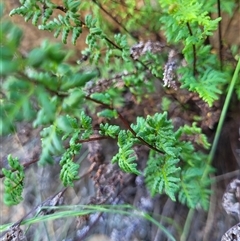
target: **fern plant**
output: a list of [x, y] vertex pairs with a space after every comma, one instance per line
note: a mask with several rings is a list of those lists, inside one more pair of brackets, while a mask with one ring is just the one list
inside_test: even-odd
[[[210, 4], [206, 5], [195, 0], [173, 1], [165, 0], [155, 6], [148, 0], [139, 10], [139, 15], [132, 12], [138, 7], [135, 1], [129, 1], [126, 12], [121, 12], [118, 17], [122, 18], [124, 25], [115, 19], [123, 31], [116, 34], [111, 33], [111, 26], [103, 21], [100, 10], [104, 8], [99, 1], [85, 2], [64, 0], [62, 5], [57, 5], [50, 0], [20, 0], [21, 6], [11, 11], [10, 15], [23, 15], [26, 21], [30, 20], [41, 29], [53, 32], [55, 37], [62, 36], [62, 42], [66, 43], [71, 32], [73, 45], [80, 38], [83, 29], [88, 29], [88, 34], [85, 41], [88, 47], [82, 51], [83, 57], [90, 60], [88, 70], [79, 60], [79, 64], [68, 64], [69, 53], [59, 44], [52, 44], [46, 41], [39, 47], [34, 49], [26, 56], [22, 56], [19, 50], [21, 31], [9, 22], [3, 22], [1, 38], [3, 53], [1, 74], [3, 78], [1, 104], [1, 133], [6, 134], [12, 131], [16, 121], [31, 121], [34, 127], [41, 127], [42, 149], [38, 164], [54, 163], [54, 156], [61, 156], [60, 164], [61, 168], [60, 177], [64, 186], [73, 186], [78, 177], [79, 164], [75, 162], [75, 155], [80, 152], [82, 142], [91, 141], [91, 136], [94, 132], [91, 116], [104, 117], [105, 121], [101, 123], [98, 132], [103, 137], [116, 139], [118, 144], [118, 152], [112, 159], [123, 171], [137, 175], [144, 175], [147, 186], [152, 194], [165, 193], [173, 200], [178, 200], [192, 208], [199, 206], [208, 209], [209, 190], [210, 178], [202, 180], [201, 176], [204, 172], [208, 178], [213, 171], [206, 161], [207, 155], [197, 150], [199, 146], [206, 149], [210, 147], [206, 137], [196, 125], [180, 127], [177, 131], [166, 112], [136, 118], [136, 123], [131, 124], [122, 116], [119, 110], [125, 104], [123, 96], [126, 91], [131, 91], [138, 101], [155, 90], [155, 84], [162, 77], [166, 85], [173, 89], [184, 88], [196, 93], [211, 106], [219, 97], [229, 75], [219, 69], [217, 57], [211, 51], [210, 46], [204, 44], [207, 37], [216, 30], [220, 18], [213, 20], [209, 17]], [[144, 22], [150, 20], [149, 12], [154, 13], [154, 21], [149, 23], [149, 29], [156, 34], [162, 25], [168, 43], [162, 44], [152, 42], [138, 43], [130, 32], [136, 30], [137, 21], [141, 18]], [[150, 150], [148, 161], [144, 170], [139, 170], [137, 153], [133, 150], [135, 145], [147, 145]], [[120, 119], [126, 128], [110, 124], [113, 118]], [[179, 45], [180, 51], [173, 56], [169, 54], [175, 52], [170, 45]], [[21, 192], [18, 190], [15, 201], [10, 204], [17, 204]], [[9, 172], [3, 171], [6, 180], [10, 176]], [[56, 10], [62, 11], [57, 17], [53, 14]], [[103, 107], [99, 112], [96, 108], [97, 104]], [[5, 193], [10, 191], [5, 184]], [[159, 9], [159, 13], [154, 12], [155, 7]]]

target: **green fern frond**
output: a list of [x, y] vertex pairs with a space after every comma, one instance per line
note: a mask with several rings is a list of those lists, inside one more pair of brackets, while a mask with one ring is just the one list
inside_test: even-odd
[[[185, 59], [189, 65], [183, 68], [179, 68], [179, 73], [181, 73], [181, 77], [180, 82], [183, 84], [182, 87], [187, 88], [191, 91], [198, 93], [201, 98], [209, 104], [209, 106], [212, 106], [214, 101], [218, 99], [220, 94], [222, 93], [221, 89], [223, 84], [226, 83], [226, 75], [218, 71], [217, 59], [214, 60], [214, 55], [210, 51], [209, 46], [205, 46], [204, 42], [208, 35], [212, 35], [213, 31], [217, 29], [218, 23], [222, 18], [212, 19], [210, 18], [208, 12], [204, 10], [204, 5], [198, 1], [191, 1], [185, 0], [183, 1], [178, 1], [174, 3], [166, 1], [161, 2], [164, 12], [160, 20], [163, 24], [163, 28], [165, 31], [169, 43], [177, 43], [182, 42], [184, 46], [182, 50]], [[195, 64], [198, 62], [202, 64], [199, 65]], [[190, 65], [194, 62], [193, 66]]]
[[184, 136], [189, 136], [190, 139], [194, 142], [206, 149], [209, 149], [211, 145], [208, 141], [206, 135], [202, 133], [202, 129], [198, 127], [196, 122], [195, 121], [192, 125], [192, 126], [185, 125], [182, 127], [180, 127], [176, 133], [176, 136], [181, 139]]
[[153, 196], [158, 193], [162, 193], [165, 192], [171, 199], [175, 201], [176, 200], [175, 196], [179, 188], [178, 182], [180, 181], [179, 174], [180, 168], [176, 166], [180, 160], [167, 155], [160, 155], [155, 152], [156, 151], [151, 151], [150, 154], [149, 159], [147, 163], [147, 167], [145, 168], [144, 173], [146, 184], [150, 191], [152, 196]]
[[80, 126], [78, 128], [80, 127], [81, 134], [80, 138], [84, 140], [84, 139], [88, 139], [90, 136], [91, 135], [93, 134], [92, 119], [90, 116], [86, 115], [87, 114], [83, 111], [81, 111], [80, 114], [79, 119], [80, 119], [79, 123], [80, 121]]
[[98, 92], [91, 94], [91, 98], [93, 98], [95, 100], [100, 101], [100, 102], [105, 104], [107, 105], [111, 105], [112, 98], [111, 97], [109, 93], [96, 93]]
[[79, 10], [81, 2], [77, 0], [65, 0], [63, 1], [65, 8], [66, 6], [66, 10], [67, 9], [73, 13], [75, 13]]
[[200, 168], [196, 167], [190, 167], [185, 170], [182, 171], [181, 190], [180, 188], [179, 195], [179, 201], [185, 204], [191, 208], [195, 208], [199, 201], [198, 199], [199, 185], [198, 181], [199, 179], [202, 175], [202, 171]]
[[[182, 183], [181, 184], [180, 190], [178, 196], [179, 201], [183, 204], [187, 205], [190, 208], [196, 208], [197, 202], [198, 204], [198, 199], [196, 195], [196, 190], [197, 182], [196, 182], [193, 180], [189, 181], [187, 184], [186, 182]], [[198, 191], [199, 189], [199, 188], [197, 189]]]
[[[65, 15], [58, 15], [58, 18], [51, 19], [53, 12], [58, 6], [50, 1], [23, 1], [21, 6], [15, 9], [10, 12], [10, 16], [17, 15], [15, 14], [24, 16], [26, 22], [32, 19], [32, 24], [37, 25], [39, 29], [51, 31], [55, 32], [53, 37], [58, 37], [62, 31], [62, 42], [66, 44], [70, 32], [72, 32], [72, 43], [75, 45], [78, 38], [82, 32], [82, 24], [80, 20], [80, 14], [78, 14], [80, 3], [79, 1], [64, 1], [64, 6], [63, 10]], [[38, 25], [39, 20], [42, 15], [41, 24]], [[41, 10], [44, 9], [44, 11]]]
[[[211, 192], [210, 188], [209, 190], [210, 184], [210, 179], [201, 180], [203, 179], [201, 179], [205, 168], [207, 168], [203, 165], [200, 166], [202, 167], [195, 167], [185, 168], [182, 172], [181, 176], [182, 174], [180, 185], [180, 189], [178, 197], [180, 202], [187, 205], [188, 207], [192, 208], [196, 208], [197, 206], [201, 206], [204, 210], [208, 210], [209, 204], [209, 199]], [[213, 168], [210, 168], [209, 174], [213, 172]]]
[[[170, 32], [177, 30], [178, 27], [181, 33], [182, 32], [181, 37], [177, 37], [178, 40], [184, 40], [184, 35], [187, 36], [187, 32], [182, 30], [180, 29], [186, 28], [186, 24], [195, 24], [195, 31], [198, 27], [203, 27], [203, 31], [197, 31], [199, 36], [199, 40], [205, 40], [206, 36], [211, 35], [213, 31], [217, 29], [218, 22], [222, 19], [218, 18], [213, 20], [209, 17], [208, 12], [204, 10], [203, 4], [198, 1], [190, 1], [187, 0], [183, 1], [178, 1], [174, 3], [170, 2], [165, 2], [164, 0], [161, 4], [166, 14], [160, 19], [164, 24], [164, 29], [171, 24], [175, 27]], [[170, 34], [168, 35], [175, 36], [168, 31], [165, 31]], [[175, 21], [175, 24], [172, 22]]]
[[52, 125], [50, 126], [45, 128], [41, 131], [42, 143], [42, 152], [39, 160], [39, 164], [52, 163], [53, 163], [53, 156], [59, 154], [60, 154], [64, 151], [61, 139], [61, 134], [60, 136], [59, 131], [56, 126]]
[[11, 169], [8, 169], [2, 168], [2, 172], [5, 177], [4, 184], [4, 203], [9, 206], [18, 204], [23, 200], [22, 195], [23, 190], [24, 186], [24, 179], [25, 175], [24, 172], [24, 168], [19, 162], [18, 158], [13, 158], [10, 154], [8, 157], [8, 162]]
[[130, 48], [127, 42], [127, 37], [126, 35], [116, 34], [118, 35], [114, 35], [114, 37], [116, 44], [120, 47], [122, 52], [122, 56], [123, 60], [128, 61], [130, 60]]
[[2, 133], [4, 133], [9, 130], [8, 125], [9, 127], [13, 125], [14, 120], [16, 120], [20, 121], [24, 119], [29, 121], [33, 119], [34, 118], [36, 113], [33, 107], [33, 104], [28, 100], [31, 99], [34, 95], [35, 91], [34, 84], [22, 81], [12, 76], [9, 76], [7, 80], [3, 82], [2, 89], [6, 95], [6, 97], [3, 103], [5, 104], [0, 108], [2, 108], [2, 112], [1, 120], [4, 125], [4, 128]]
[[173, 128], [172, 122], [171, 121], [167, 119], [167, 112], [163, 112], [165, 113], [157, 113], [153, 116], [147, 116], [146, 121], [144, 118], [140, 117], [137, 118], [137, 123], [136, 125], [132, 124], [131, 126], [136, 133], [137, 133], [137, 137], [141, 137], [143, 139], [148, 143], [167, 154], [170, 155], [177, 157], [179, 153], [180, 149], [175, 145], [176, 140], [175, 135]]
[[57, 107], [58, 103], [58, 99], [56, 96], [50, 97], [51, 96], [40, 87], [39, 88], [40, 91], [38, 96], [37, 96], [40, 106], [41, 109], [38, 111], [37, 116], [33, 123], [34, 127], [51, 123], [54, 121], [56, 114]]
[[[38, 13], [39, 15], [40, 8], [37, 3], [39, 1], [23, 1], [19, 3], [23, 4], [21, 6], [17, 8], [12, 10], [9, 15], [12, 16], [18, 14], [16, 15], [21, 15], [25, 17], [25, 21], [29, 21], [32, 18], [34, 18], [33, 24], [37, 25], [36, 24], [37, 21], [40, 16], [37, 17]], [[34, 13], [36, 12], [37, 14]]]
[[221, 87], [225, 82], [226, 84], [226, 78], [225, 74], [222, 73], [213, 69], [206, 69], [203, 76], [199, 80], [198, 82], [193, 84], [192, 87], [190, 84], [190, 89], [197, 92], [201, 98], [209, 104], [209, 106], [212, 106], [214, 101], [218, 99], [218, 97], [222, 92]]
[[83, 128], [84, 129], [88, 129], [92, 127], [92, 120], [88, 115], [87, 116], [83, 110], [80, 115], [80, 121], [81, 125]]
[[99, 127], [100, 127], [100, 129], [99, 134], [103, 136], [109, 136], [113, 138], [116, 138], [118, 135], [120, 131], [120, 127], [116, 125], [111, 125], [107, 123], [103, 124], [101, 123]]
[[[50, 0], [20, 0], [21, 6], [11, 11], [10, 15], [22, 15], [26, 21], [30, 21], [40, 29], [51, 31], [56, 38], [60, 37], [65, 44], [71, 35], [71, 40], [74, 45], [84, 29], [89, 33], [85, 39], [87, 46], [78, 65], [66, 61], [70, 53], [64, 50], [62, 45], [54, 44], [44, 41], [40, 47], [33, 49], [24, 57], [19, 49], [22, 32], [7, 21], [1, 24], [0, 33], [1, 51], [2, 55], [0, 73], [3, 78], [3, 82], [0, 99], [1, 103], [0, 132], [5, 134], [14, 129], [14, 125], [22, 120], [32, 121], [34, 127], [44, 127], [41, 133], [42, 141], [42, 151], [39, 164], [52, 163], [56, 156], [61, 156], [60, 164], [61, 168], [60, 178], [64, 186], [73, 186], [75, 180], [77, 180], [80, 166], [76, 161], [82, 147], [82, 142], [92, 141], [93, 127], [92, 118], [82, 110], [86, 108], [93, 118], [102, 117], [108, 119], [119, 118], [129, 130], [122, 130], [118, 125], [100, 124], [100, 135], [117, 139], [119, 151], [112, 159], [123, 171], [140, 175], [144, 173], [146, 184], [152, 195], [165, 192], [173, 201], [178, 196], [179, 201], [191, 208], [201, 207], [208, 209], [210, 189], [210, 176], [213, 171], [207, 164], [207, 155], [197, 150], [198, 146], [208, 149], [210, 145], [205, 136], [195, 123], [191, 126], [183, 126], [177, 132], [167, 116], [170, 104], [165, 100], [162, 105], [165, 112], [145, 117], [137, 117], [136, 123], [129, 126], [120, 114], [123, 105], [129, 103], [125, 93], [132, 92], [133, 100], [139, 102], [156, 90], [156, 81], [162, 78], [167, 57], [174, 49], [178, 59], [171, 64], [176, 65], [176, 93], [180, 86], [196, 93], [211, 106], [219, 99], [228, 80], [227, 71], [219, 71], [218, 57], [212, 50], [212, 46], [206, 46], [206, 39], [217, 29], [220, 18], [212, 19], [214, 9], [212, 1], [182, 0], [165, 0], [157, 2], [146, 0], [143, 5], [131, 0], [125, 2], [123, 11], [117, 11], [119, 3], [104, 4], [108, 13], [112, 15], [118, 24], [117, 29], [103, 16], [100, 2], [93, 1], [63, 0], [63, 5], [57, 5]], [[6, 203], [14, 204], [20, 201], [24, 178], [23, 169], [17, 160], [9, 157], [10, 170], [2, 169], [5, 176]], [[158, 36], [161, 26], [168, 42], [157, 54], [150, 51], [145, 45], [144, 49], [146, 53], [135, 59], [133, 53], [142, 45], [134, 44], [143, 32], [147, 36]], [[145, 170], [138, 170], [138, 159], [134, 147], [139, 144], [148, 146], [150, 151]], [[231, 4], [224, 3], [228, 12]], [[97, 103], [103, 108], [94, 108]], [[84, 17], [81, 13], [92, 13]], [[239, 97], [240, 93], [237, 85], [236, 90]], [[133, 36], [137, 32], [137, 39]], [[176, 107], [175, 100], [171, 100]]]
[[117, 118], [118, 116], [118, 114], [116, 110], [105, 109], [103, 110], [97, 113], [99, 114], [97, 114], [99, 117], [103, 117], [108, 119]]
[[58, 119], [57, 124], [58, 128], [62, 131], [62, 140], [68, 140], [69, 146], [64, 152], [61, 158], [60, 163], [61, 167], [60, 178], [64, 186], [73, 186], [74, 181], [79, 179], [78, 173], [80, 166], [79, 164], [74, 162], [75, 156], [80, 153], [82, 145], [79, 140], [83, 140], [88, 139], [93, 132], [92, 123], [92, 119], [82, 111], [80, 113], [79, 120], [69, 115], [65, 116], [62, 116]]
[[56, 125], [58, 130], [62, 132], [60, 133], [63, 135], [62, 139], [64, 140], [70, 137], [71, 137], [70, 141], [70, 145], [71, 147], [71, 142], [76, 143], [80, 140], [85, 140], [89, 138], [93, 133], [92, 120], [93, 119], [89, 116], [83, 111], [81, 111], [78, 117], [78, 120], [77, 118], [70, 115], [62, 115], [57, 118], [55, 124]]
[[68, 79], [65, 79], [62, 81], [61, 90], [65, 91], [69, 90], [73, 88], [77, 88], [82, 87], [89, 81], [93, 79], [97, 75], [96, 72], [91, 72], [93, 73], [69, 73], [68, 75]]
[[78, 174], [80, 165], [71, 161], [72, 160], [69, 160], [63, 164], [61, 170], [60, 175], [60, 179], [61, 179], [64, 186], [73, 186], [73, 181], [78, 180], [79, 178]]
[[187, 88], [191, 91], [198, 93], [201, 98], [211, 107], [215, 101], [219, 98], [219, 96], [222, 92], [223, 87], [227, 82], [228, 77], [227, 77], [226, 73], [224, 73], [220, 71], [215, 70], [212, 68], [207, 68], [200, 71], [203, 73], [198, 79], [192, 76], [191, 77], [190, 71], [185, 68], [183, 68], [178, 71], [183, 74], [181, 81], [183, 83], [182, 87]]
[[[200, 151], [196, 150], [193, 144], [195, 142], [199, 142], [201, 143], [197, 143], [207, 149], [209, 145], [207, 141], [204, 134], [200, 134], [200, 138], [198, 133], [196, 137], [194, 135], [192, 136], [188, 131], [192, 132], [192, 127], [191, 126], [189, 131], [189, 126], [184, 126], [179, 128], [179, 129], [176, 133], [176, 137], [177, 141], [176, 145], [180, 148], [181, 148], [180, 157], [182, 161], [187, 163], [191, 167], [198, 167], [199, 163], [204, 163], [203, 161], [207, 160], [207, 155]], [[186, 130], [190, 135], [186, 137], [183, 135]], [[185, 138], [192, 140], [190, 141], [184, 141]]]
[[112, 158], [112, 163], [113, 163], [117, 162], [120, 168], [125, 172], [129, 173], [133, 173], [137, 175], [138, 175], [142, 174], [136, 169], [137, 165], [135, 161], [137, 160], [137, 157], [133, 149], [132, 148], [134, 143], [134, 139], [130, 133], [124, 130], [121, 130], [118, 135], [118, 142], [119, 150], [117, 154]]
[[80, 143], [77, 143], [79, 139], [79, 132], [75, 132], [72, 136], [69, 141], [69, 147], [64, 153], [60, 161], [61, 169], [60, 174], [60, 178], [64, 186], [73, 186], [73, 183], [74, 181], [79, 179], [78, 173], [79, 171], [80, 166], [79, 164], [74, 162], [74, 159], [75, 155], [79, 154], [80, 151], [82, 146]]
[[74, 131], [78, 129], [78, 127], [77, 125], [79, 124], [76, 118], [74, 118], [68, 115], [62, 115], [57, 118], [55, 123], [56, 125], [62, 133], [62, 140], [64, 141], [71, 136], [72, 133], [74, 133]]

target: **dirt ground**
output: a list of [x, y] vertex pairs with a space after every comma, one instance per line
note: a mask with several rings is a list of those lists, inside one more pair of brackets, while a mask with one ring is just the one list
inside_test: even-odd
[[[86, 204], [104, 201], [108, 204], [131, 204], [143, 211], [151, 212], [156, 220], [160, 223], [174, 236], [179, 238], [182, 229], [187, 219], [188, 213], [188, 208], [177, 202], [173, 202], [165, 196], [161, 195], [151, 198], [145, 187], [143, 178], [121, 173], [117, 167], [109, 163], [116, 150], [116, 143], [106, 140], [102, 143], [96, 142], [91, 145], [85, 145], [79, 156], [81, 180], [77, 182], [74, 188], [68, 188], [63, 195], [64, 199], [63, 204], [68, 205]], [[240, 153], [240, 104], [234, 95], [233, 97], [221, 135], [213, 165], [216, 169], [215, 177], [217, 181], [212, 184], [212, 191], [210, 208], [208, 212], [198, 209], [194, 211], [188, 241], [220, 241], [224, 233], [235, 224], [239, 222], [238, 218], [228, 215], [222, 207], [222, 198], [228, 184], [235, 178], [239, 177]], [[51, 240], [62, 241], [75, 241], [79, 240], [98, 241], [104, 240], [109, 241], [169, 241], [163, 231], [145, 219], [135, 216], [133, 209], [129, 215], [97, 213], [86, 218], [81, 217], [62, 219], [52, 222], [39, 223], [31, 226], [26, 235], [26, 240], [43, 241]], [[3, 186], [0, 182], [0, 202], [1, 208], [0, 215], [0, 225], [12, 222], [17, 222], [46, 199], [62, 190], [58, 175], [60, 169], [58, 163], [60, 157], [55, 157], [55, 164], [43, 167], [34, 164], [26, 170], [26, 180], [24, 194], [24, 202], [14, 207], [6, 207], [2, 201]], [[1, 138], [0, 143], [1, 152], [0, 169], [6, 165], [6, 158], [9, 153], [17, 157], [24, 163], [37, 159], [41, 151], [41, 146], [39, 134], [40, 129], [34, 130], [29, 123], [19, 123], [16, 133]], [[161, 95], [163, 91], [162, 87], [157, 86], [157, 93], [146, 99], [139, 105], [130, 101], [121, 111], [129, 122], [134, 121], [137, 116], [145, 116], [160, 110]], [[20, 17], [14, 17], [13, 21], [21, 26], [25, 33], [23, 41], [22, 50], [26, 52], [39, 44], [44, 37], [53, 40], [52, 34], [40, 31], [29, 23], [25, 24]], [[240, 45], [239, 15], [236, 15], [227, 29], [229, 21], [225, 19], [223, 30], [228, 44], [232, 43]], [[215, 109], [209, 120], [203, 115], [203, 128], [210, 141], [213, 140], [218, 120], [214, 115], [219, 116], [219, 109]], [[181, 112], [173, 105], [169, 111], [169, 115], [177, 126], [192, 121], [188, 112]], [[148, 149], [144, 147], [137, 147], [139, 153], [138, 158], [140, 165], [145, 165], [147, 159]], [[7, 11], [17, 2], [12, 0], [7, 3]], [[91, 173], [92, 163], [97, 161], [100, 163], [97, 170], [93, 168]], [[79, 42], [76, 53], [81, 50], [84, 44]], [[108, 193], [116, 193], [109, 200]], [[196, 111], [197, 107], [193, 103], [192, 112]], [[100, 171], [105, 173], [104, 178], [99, 176]], [[213, 37], [212, 42], [217, 43]]]

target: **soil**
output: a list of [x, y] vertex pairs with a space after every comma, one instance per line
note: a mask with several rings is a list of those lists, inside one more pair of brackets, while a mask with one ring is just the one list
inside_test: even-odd
[[[85, 144], [83, 149], [78, 158], [81, 163], [80, 175], [82, 178], [75, 184], [74, 188], [68, 188], [63, 194], [63, 204], [68, 205], [90, 204], [101, 203], [114, 205], [127, 204], [133, 205], [143, 212], [150, 212], [155, 219], [170, 233], [179, 240], [189, 212], [187, 207], [177, 202], [173, 202], [164, 195], [158, 195], [152, 199], [145, 187], [143, 178], [123, 173], [119, 171], [118, 167], [110, 163], [111, 158], [116, 152], [117, 148], [116, 144], [109, 140]], [[190, 224], [189, 234], [186, 240], [191, 241], [220, 241], [224, 233], [239, 221], [238, 217], [228, 215], [222, 206], [222, 198], [229, 183], [239, 175], [240, 155], [240, 104], [234, 95], [224, 125], [213, 164], [216, 169], [215, 180], [211, 187], [212, 191], [210, 208], [208, 212], [198, 209], [193, 212], [193, 218]], [[136, 211], [130, 210], [128, 215], [122, 215], [115, 213], [98, 213], [84, 217], [64, 218], [58, 220], [35, 224], [30, 226], [25, 235], [25, 240], [42, 240], [71, 241], [78, 240], [99, 241], [103, 240], [108, 241], [169, 241], [163, 229], [159, 229], [149, 221], [136, 215]], [[55, 157], [55, 165], [39, 166], [35, 163], [26, 169], [26, 178], [24, 194], [24, 201], [19, 205], [12, 207], [5, 206], [2, 199], [3, 187], [2, 182], [0, 185], [1, 225], [11, 222], [17, 222], [30, 212], [34, 210], [45, 200], [64, 189], [59, 180], [59, 157]], [[40, 129], [33, 129], [30, 123], [18, 123], [16, 132], [6, 137], [2, 137], [0, 141], [1, 153], [0, 168], [7, 166], [7, 156], [10, 152], [14, 157], [18, 157], [22, 163], [28, 163], [37, 159], [41, 152]], [[166, 94], [161, 86], [156, 86], [157, 90], [155, 94], [145, 99], [139, 105], [135, 102], [130, 93], [126, 93], [126, 98], [130, 101], [121, 111], [122, 115], [130, 122], [134, 122], [136, 117], [149, 115], [161, 110], [161, 95]], [[22, 50], [27, 52], [40, 43], [43, 38], [53, 39], [52, 34], [39, 31], [30, 24], [25, 24], [20, 17], [14, 17], [13, 21], [21, 26], [25, 33], [23, 41]], [[208, 137], [209, 141], [213, 141], [223, 100], [222, 100], [211, 109], [202, 108], [200, 112], [202, 116], [202, 128]], [[199, 105], [191, 101], [189, 105], [192, 112], [180, 110], [175, 103], [170, 106], [169, 115], [176, 126], [192, 122], [193, 115], [197, 112], [199, 115]], [[236, 31], [240, 32], [236, 22], [236, 15], [231, 23], [230, 33], [226, 34], [228, 43], [240, 44], [239, 36]], [[139, 166], [143, 167], [147, 161], [148, 147], [137, 147]], [[187, 94], [185, 92], [177, 93], [168, 93], [172, 98], [178, 96]], [[7, 11], [16, 3], [12, 0], [7, 3]], [[79, 51], [85, 45], [80, 41], [76, 49]], [[21, 227], [25, 232], [27, 227]], [[212, 115], [207, 118], [207, 113]]]

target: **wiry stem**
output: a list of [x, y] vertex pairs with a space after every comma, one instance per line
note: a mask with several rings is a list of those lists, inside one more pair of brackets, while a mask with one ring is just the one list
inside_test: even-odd
[[[103, 38], [114, 47], [119, 50], [122, 51], [124, 50], [105, 35], [103, 35]], [[58, 9], [65, 13], [69, 10], [62, 6], [57, 6], [56, 9]], [[136, 61], [142, 65], [146, 70], [149, 70], [148, 66], [144, 63], [141, 61], [137, 59]], [[95, 0], [93, 2], [97, 4], [100, 8], [101, 9], [106, 13], [108, 12]], [[82, 26], [86, 26], [85, 22], [82, 20], [81, 19], [81, 24]], [[150, 71], [150, 72], [154, 77], [158, 78], [157, 76]], [[122, 28], [129, 33], [127, 29], [123, 28], [125, 27], [121, 25]], [[115, 18], [114, 21], [116, 21], [120, 24]]]
[[98, 1], [94, 0], [91, 0], [105, 13], [115, 22], [126, 32], [130, 35], [132, 36], [123, 24], [116, 19], [116, 17], [115, 17], [106, 10]]
[[[192, 45], [193, 53], [193, 76], [196, 76], [197, 72], [196, 67], [197, 58], [196, 53], [196, 45], [194, 44]], [[193, 35], [192, 30], [189, 23], [187, 23], [187, 27], [189, 31], [189, 33], [192, 37]]]
[[[222, 21], [219, 21], [218, 24], [218, 34], [219, 48], [219, 52], [220, 64], [220, 68], [222, 71], [223, 63], [223, 56], [222, 52], [223, 48], [222, 33], [222, 29], [221, 24]], [[220, 0], [217, 0], [218, 13], [218, 17], [221, 17], [221, 5]]]
[[[159, 153], [164, 154], [164, 152], [158, 149], [147, 142], [142, 138], [138, 136], [137, 135], [137, 134], [132, 128], [126, 119], [117, 111], [119, 119], [121, 120], [126, 127], [136, 138], [147, 146], [151, 149], [152, 149], [158, 152]], [[89, 96], [87, 96], [86, 99], [87, 99], [103, 106], [108, 109], [112, 110], [116, 110], [111, 106], [106, 104], [101, 102], [102, 101], [96, 100], [94, 99]]]

